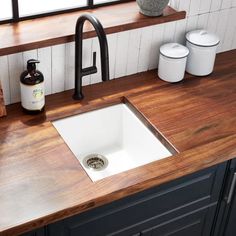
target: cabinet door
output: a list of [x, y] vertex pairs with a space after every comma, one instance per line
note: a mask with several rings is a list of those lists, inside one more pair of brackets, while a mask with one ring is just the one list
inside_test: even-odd
[[225, 186], [219, 210], [219, 212], [214, 235], [221, 236], [235, 236], [236, 234], [236, 181], [236, 158], [229, 163], [229, 165], [225, 182]]
[[[106, 205], [50, 225], [48, 227], [48, 234], [51, 236], [76, 236], [80, 235], [85, 236], [103, 236], [107, 235], [111, 236], [126, 236], [143, 234], [149, 236], [150, 233], [156, 235], [166, 235], [167, 229], [177, 233], [182, 228], [182, 232], [194, 230], [193, 231], [201, 230], [201, 235], [208, 236], [209, 234], [219, 197], [225, 171], [226, 163], [212, 167], [159, 186]], [[188, 220], [193, 218], [197, 217], [199, 222], [196, 226], [186, 222]], [[207, 218], [207, 224], [204, 223]]]

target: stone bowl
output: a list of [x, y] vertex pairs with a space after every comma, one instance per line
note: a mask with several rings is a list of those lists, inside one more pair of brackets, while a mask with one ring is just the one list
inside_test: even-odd
[[164, 7], [165, 8], [168, 4], [169, 0], [136, 0], [137, 3], [140, 9], [140, 12], [145, 15], [148, 16], [159, 16], [163, 14]]

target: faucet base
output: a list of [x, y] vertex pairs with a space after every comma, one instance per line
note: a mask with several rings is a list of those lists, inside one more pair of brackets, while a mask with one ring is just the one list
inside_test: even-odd
[[80, 94], [73, 94], [72, 98], [75, 100], [81, 100], [85, 97], [84, 96], [81, 92]]

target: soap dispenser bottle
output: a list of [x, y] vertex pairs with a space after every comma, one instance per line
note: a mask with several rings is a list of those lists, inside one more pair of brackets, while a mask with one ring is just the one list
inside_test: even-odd
[[36, 64], [41, 62], [35, 59], [31, 59], [27, 61], [27, 70], [22, 73], [20, 78], [21, 98], [21, 103], [23, 110], [27, 113], [32, 114], [36, 114], [41, 112], [44, 111], [45, 103], [44, 82], [44, 77], [42, 73], [40, 71], [36, 70]]

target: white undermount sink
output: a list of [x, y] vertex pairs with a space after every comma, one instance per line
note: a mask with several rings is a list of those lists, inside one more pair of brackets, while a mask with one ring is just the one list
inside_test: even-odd
[[157, 138], [143, 123], [129, 108], [126, 104], [121, 103], [121, 104], [111, 106], [97, 110], [65, 118], [52, 122], [54, 126], [81, 164], [93, 182], [109, 176], [167, 157], [172, 155], [171, 153]]

